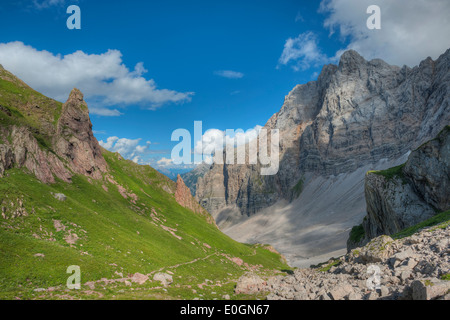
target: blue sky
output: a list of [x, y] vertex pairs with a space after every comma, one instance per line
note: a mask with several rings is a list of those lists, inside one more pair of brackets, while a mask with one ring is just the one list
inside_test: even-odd
[[[139, 156], [140, 163], [151, 163], [154, 167], [161, 158], [170, 158], [170, 151], [176, 143], [170, 141], [171, 132], [179, 127], [193, 131], [194, 120], [203, 120], [203, 129], [250, 129], [263, 124], [282, 106], [284, 98], [295, 85], [315, 80], [324, 63], [336, 63], [343, 49], [356, 48], [367, 58], [380, 57], [391, 63], [414, 65], [429, 55], [435, 58], [450, 46], [448, 40], [450, 11], [448, 1], [434, 0], [424, 6], [420, 1], [366, 1], [362, 0], [298, 1], [287, 0], [269, 1], [99, 1], [31, 0], [27, 1], [2, 1], [0, 5], [0, 64], [16, 74], [36, 89], [63, 102], [73, 86], [78, 86], [84, 92], [91, 111], [91, 118], [97, 139], [111, 149], [120, 151], [128, 158]], [[369, 32], [365, 25], [368, 15], [365, 11], [368, 5], [378, 3], [382, 11], [382, 29]], [[70, 30], [66, 27], [67, 7], [76, 3], [81, 9], [81, 30]], [[407, 25], [419, 18], [423, 26]], [[420, 46], [412, 42], [413, 37], [420, 39], [424, 38]], [[435, 38], [429, 39], [432, 31]]]

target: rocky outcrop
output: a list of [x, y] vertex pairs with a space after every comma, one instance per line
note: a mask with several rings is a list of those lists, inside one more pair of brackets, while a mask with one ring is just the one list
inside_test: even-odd
[[267, 282], [265, 281], [255, 274], [251, 272], [247, 272], [247, 273], [243, 275], [238, 279], [235, 291], [236, 294], [256, 294], [263, 291], [267, 291]]
[[450, 227], [447, 222], [441, 225], [425, 229], [409, 237], [395, 240], [387, 236], [381, 236], [372, 240], [366, 246], [352, 250], [349, 254], [336, 259], [332, 259], [320, 266], [294, 270], [293, 274], [286, 276], [280, 276], [263, 279], [255, 275], [242, 277], [237, 283], [236, 290], [253, 293], [260, 292], [267, 292], [267, 299], [272, 300], [444, 300], [450, 300], [450, 282], [448, 278], [450, 270]]
[[384, 234], [390, 235], [398, 232], [403, 229], [416, 224], [429, 218], [439, 212], [450, 210], [450, 126], [447, 126], [436, 138], [424, 144], [411, 153], [406, 163], [398, 167], [382, 171], [367, 172], [365, 183], [365, 194], [367, 206], [367, 216], [364, 220], [363, 225], [367, 239]]
[[354, 171], [358, 168], [384, 160], [395, 160], [437, 134], [450, 120], [449, 100], [450, 76], [450, 49], [435, 61], [428, 57], [415, 68], [392, 66], [378, 59], [367, 61], [354, 51], [344, 52], [338, 65], [326, 65], [316, 81], [296, 86], [286, 97], [282, 108], [268, 120], [265, 129], [280, 129], [280, 167], [276, 176], [260, 176], [260, 165], [213, 165], [210, 171], [198, 180], [196, 198], [213, 215], [218, 216], [224, 208], [235, 207], [242, 215], [251, 215], [283, 199], [292, 200], [297, 196], [296, 187], [308, 173], [326, 177]]
[[101, 153], [99, 143], [93, 135], [92, 128], [92, 124], [89, 117], [89, 113], [87, 105], [83, 98], [83, 94], [77, 89], [73, 89], [68, 99], [62, 108], [62, 112], [57, 125], [57, 131], [54, 143], [56, 152], [62, 157], [69, 162], [71, 169], [77, 173], [89, 176], [97, 179], [102, 177], [102, 173], [106, 172], [107, 165]]
[[[0, 106], [11, 125], [0, 126], [0, 176], [4, 175], [5, 171], [13, 167], [21, 168], [25, 167], [40, 180], [45, 183], [54, 183], [56, 178], [69, 183], [74, 173], [85, 175], [97, 179], [102, 177], [102, 173], [107, 172], [107, 165], [101, 153], [100, 147], [92, 132], [92, 127], [87, 106], [82, 94], [79, 90], [73, 89], [66, 103], [62, 107], [56, 125], [50, 120], [55, 118], [57, 102], [42, 96], [36, 93], [35, 95], [45, 100], [47, 110], [29, 101], [16, 106], [19, 111], [11, 112], [9, 108]], [[1, 75], [2, 79], [9, 81], [32, 92], [32, 89], [8, 72], [4, 71]], [[32, 114], [30, 109], [31, 107], [36, 114]], [[24, 115], [20, 112], [26, 112], [26, 121]]]
[[411, 181], [417, 194], [427, 203], [438, 211], [445, 211], [450, 209], [450, 125], [448, 125], [436, 138], [426, 143], [411, 154], [403, 170], [405, 177]]
[[404, 177], [397, 176], [390, 178], [377, 173], [368, 173], [366, 177], [365, 186], [365, 191], [367, 207], [367, 216], [363, 223], [366, 236], [370, 239], [383, 234], [394, 234], [405, 228], [414, 225], [431, 217], [435, 214], [435, 211], [416, 194], [412, 186], [406, 181]]
[[190, 190], [192, 195], [195, 196], [197, 183], [199, 178], [203, 177], [209, 170], [210, 169], [210, 165], [206, 163], [202, 163], [198, 165], [194, 168], [194, 169], [186, 173], [181, 174], [181, 176], [186, 185], [187, 186], [188, 186]]
[[6, 170], [15, 166], [19, 168], [24, 167], [34, 174], [41, 181], [47, 183], [54, 183], [56, 177], [68, 183], [71, 179], [71, 173], [58, 156], [50, 151], [42, 148], [35, 137], [31, 132], [29, 128], [25, 127], [12, 126], [7, 128], [0, 128], [0, 137], [4, 143], [0, 145], [0, 176], [4, 174]]
[[178, 174], [177, 178], [175, 196], [176, 201], [182, 206], [191, 210], [195, 212], [196, 213], [202, 212], [204, 210], [195, 200], [192, 196], [190, 192], [190, 190], [185, 184], [183, 180], [179, 174]]
[[206, 217], [208, 222], [214, 224], [214, 220], [205, 210], [194, 198], [191, 193], [189, 188], [185, 184], [183, 180], [178, 173], [176, 185], [176, 190], [174, 195], [176, 200], [178, 204], [193, 211], [195, 213], [200, 214]]
[[165, 287], [169, 286], [173, 281], [173, 279], [171, 275], [167, 273], [156, 273], [153, 277], [153, 279], [154, 281], [158, 281]]

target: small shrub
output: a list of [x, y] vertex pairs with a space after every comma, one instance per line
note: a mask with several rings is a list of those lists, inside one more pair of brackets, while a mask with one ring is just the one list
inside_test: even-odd
[[357, 243], [361, 241], [365, 236], [365, 232], [363, 226], [361, 225], [357, 225], [359, 226], [354, 226], [351, 230], [349, 237], [350, 237], [350, 241]]
[[450, 273], [446, 273], [448, 274], [444, 274], [441, 276], [441, 280], [443, 280], [450, 281]]

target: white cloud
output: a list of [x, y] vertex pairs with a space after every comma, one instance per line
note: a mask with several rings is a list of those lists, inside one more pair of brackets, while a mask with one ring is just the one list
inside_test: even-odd
[[161, 159], [157, 161], [157, 165], [160, 166], [164, 167], [169, 166], [173, 164], [173, 160], [171, 159], [169, 159], [164, 157], [162, 158]]
[[193, 92], [183, 93], [166, 89], [158, 89], [153, 79], [148, 80], [142, 76], [147, 72], [142, 62], [136, 64], [132, 72], [123, 64], [121, 51], [111, 50], [101, 54], [89, 54], [79, 51], [62, 56], [44, 50], [40, 51], [32, 47], [16, 41], [17, 42], [0, 43], [0, 62], [5, 68], [13, 73], [37, 90], [59, 101], [65, 101], [73, 88], [77, 87], [83, 92], [88, 103], [94, 105], [92, 112], [107, 116], [116, 116], [121, 114], [116, 108], [111, 110], [105, 107], [116, 105], [121, 106], [137, 104], [153, 109], [167, 103], [178, 103], [190, 101]]
[[313, 32], [309, 31], [299, 35], [297, 38], [290, 38], [286, 40], [283, 51], [278, 63], [278, 67], [281, 65], [290, 65], [296, 71], [303, 70], [329, 62], [329, 58], [324, 54], [323, 54], [318, 46], [317, 37]]
[[89, 110], [91, 114], [94, 114], [102, 116], [119, 116], [123, 114], [123, 113], [116, 109], [111, 109], [100, 107], [89, 107]]
[[[337, 52], [336, 57], [340, 56], [346, 49], [355, 49], [367, 59], [380, 58], [391, 64], [415, 66], [422, 60], [429, 56], [435, 59], [450, 47], [450, 0], [407, 0], [402, 1], [382, 0], [323, 0], [319, 11], [328, 15], [324, 23], [325, 27], [329, 29], [331, 35], [338, 32], [340, 36], [350, 42], [346, 48]], [[381, 10], [381, 30], [368, 30], [366, 22], [370, 15], [366, 13], [367, 7], [374, 4], [378, 5]]]
[[218, 70], [220, 71], [215, 71], [214, 74], [219, 76], [231, 79], [238, 79], [244, 77], [244, 74], [240, 72], [229, 70]]
[[107, 138], [107, 140], [105, 143], [103, 140], [99, 141], [99, 144], [104, 148], [108, 150], [113, 151], [111, 150], [114, 144], [119, 138], [115, 136]]
[[141, 163], [141, 160], [140, 156], [148, 152], [148, 149], [151, 143], [152, 142], [148, 141], [144, 145], [140, 145], [141, 138], [135, 139], [120, 138], [116, 136], [106, 138], [106, 142], [100, 139], [99, 143], [102, 147], [112, 152], [117, 152], [121, 154], [124, 158], [129, 159], [137, 163]]
[[141, 163], [141, 159], [140, 156], [135, 156], [132, 160], [134, 163], [139, 164]]
[[195, 168], [196, 164], [174, 164], [172, 159], [164, 157], [163, 157], [159, 159], [157, 158], [149, 158], [145, 163], [143, 162], [139, 163], [149, 165], [158, 170], [162, 170], [161, 172], [165, 173], [166, 174], [171, 171], [165, 171], [168, 170], [189, 170]]
[[222, 150], [225, 146], [227, 142], [236, 146], [242, 145], [247, 143], [257, 138], [262, 126], [257, 125], [253, 128], [249, 129], [244, 132], [243, 130], [235, 130], [231, 135], [224, 131], [217, 129], [210, 129], [205, 132], [202, 136], [201, 141], [197, 141], [194, 148], [194, 154], [202, 154], [204, 159], [211, 160], [211, 155], [216, 151]]

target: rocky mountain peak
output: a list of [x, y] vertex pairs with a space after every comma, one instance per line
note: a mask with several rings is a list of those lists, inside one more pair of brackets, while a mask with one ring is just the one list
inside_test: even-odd
[[328, 82], [331, 75], [335, 74], [335, 73], [338, 68], [336, 65], [332, 64], [327, 64], [329, 65], [324, 65], [318, 77], [317, 81], [319, 85], [322, 85]]
[[342, 71], [342, 72], [346, 70], [351, 72], [357, 69], [361, 66], [366, 64], [367, 62], [359, 53], [354, 50], [346, 50], [341, 56], [339, 64], [339, 70]]
[[93, 126], [90, 122], [88, 107], [80, 90], [74, 88], [70, 93], [68, 98], [66, 102], [64, 103], [60, 120], [58, 123], [58, 130], [61, 131], [64, 126], [74, 125], [78, 128], [78, 125], [73, 123], [70, 119], [74, 119], [85, 124], [89, 124], [91, 128]]
[[75, 88], [73, 88], [69, 95], [67, 102], [72, 101], [78, 101], [80, 102], [84, 101], [84, 97], [82, 93], [79, 89]]
[[86, 103], [80, 90], [74, 88], [71, 92], [68, 99], [62, 108], [62, 112], [57, 125], [57, 133], [55, 137], [55, 144], [57, 153], [68, 160], [75, 172], [96, 178], [100, 178], [102, 172], [106, 172], [107, 166], [105, 161], [102, 156], [99, 144], [92, 132], [92, 124], [89, 117], [89, 111]]

